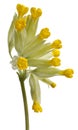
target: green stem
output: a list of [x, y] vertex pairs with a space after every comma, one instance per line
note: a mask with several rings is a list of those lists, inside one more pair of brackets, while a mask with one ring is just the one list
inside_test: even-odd
[[24, 130], [29, 130], [29, 120], [28, 107], [27, 101], [26, 92], [24, 84], [24, 80], [22, 76], [21, 78], [21, 75], [18, 74], [20, 83], [21, 85], [22, 94], [23, 98], [24, 107], [25, 117], [25, 121], [26, 129]]

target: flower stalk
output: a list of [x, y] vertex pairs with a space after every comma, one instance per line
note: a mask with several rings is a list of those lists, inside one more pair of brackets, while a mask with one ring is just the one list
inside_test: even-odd
[[22, 94], [23, 98], [24, 107], [25, 117], [25, 128], [26, 126], [25, 130], [29, 130], [29, 120], [28, 107], [27, 99], [25, 87], [24, 82], [25, 78], [24, 75], [22, 75], [18, 73], [17, 72], [18, 75], [21, 87]]

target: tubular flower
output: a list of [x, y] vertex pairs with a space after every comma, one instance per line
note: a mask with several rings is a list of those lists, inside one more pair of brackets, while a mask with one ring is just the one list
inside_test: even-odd
[[20, 18], [16, 20], [15, 23], [15, 28], [19, 31], [20, 31], [26, 27], [26, 22], [25, 18]]
[[[42, 14], [42, 10], [39, 8], [32, 7], [29, 14], [25, 14], [28, 12], [28, 7], [23, 6], [25, 5], [17, 4], [16, 9], [17, 7], [18, 14], [15, 14], [8, 33], [8, 45], [9, 53], [11, 57], [11, 62], [13, 70], [14, 69], [16, 69], [21, 85], [23, 85], [25, 78], [26, 80], [29, 75], [28, 81], [29, 79], [30, 92], [33, 103], [32, 110], [33, 108], [34, 112], [42, 112], [42, 109], [40, 105], [41, 103], [41, 93], [39, 80], [54, 88], [56, 87], [56, 84], [48, 78], [50, 78], [54, 76], [63, 76], [63, 75], [69, 78], [71, 78], [73, 75], [73, 71], [74, 70], [70, 69], [61, 70], [57, 68], [60, 64], [61, 60], [57, 57], [61, 54], [60, 53], [59, 49], [62, 48], [62, 44], [61, 40], [58, 39], [53, 41], [52, 43], [48, 42], [47, 41], [46, 39], [50, 36], [50, 32], [48, 28], [44, 28], [38, 33], [37, 34], [37, 29], [40, 17]], [[16, 53], [14, 54], [12, 50], [15, 49]], [[24, 95], [25, 97], [25, 92]], [[23, 87], [22, 88], [23, 90]]]
[[74, 73], [75, 72], [71, 69], [66, 69], [60, 72], [60, 73], [65, 76], [69, 78], [72, 78]]
[[34, 102], [32, 106], [32, 108], [34, 111], [35, 112], [42, 112], [42, 108], [38, 102]]
[[40, 8], [36, 9], [35, 7], [32, 7], [30, 11], [31, 11], [31, 15], [34, 20], [35, 20], [42, 15], [42, 10]]
[[49, 37], [50, 35], [49, 29], [47, 28], [43, 28], [40, 32], [39, 37], [40, 39], [44, 39]]
[[21, 16], [22, 16], [28, 12], [28, 7], [25, 6], [20, 4], [17, 4], [16, 8], [17, 8], [18, 15]]

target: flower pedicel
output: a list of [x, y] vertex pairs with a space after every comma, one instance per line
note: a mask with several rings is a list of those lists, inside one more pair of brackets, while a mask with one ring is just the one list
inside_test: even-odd
[[[61, 61], [59, 57], [60, 55], [60, 50], [62, 47], [62, 45], [61, 40], [57, 39], [50, 43], [45, 40], [51, 35], [50, 30], [46, 27], [41, 29], [41, 30], [37, 35], [36, 33], [39, 20], [42, 14], [42, 10], [39, 8], [32, 7], [29, 11], [29, 8], [23, 5], [19, 4], [17, 4], [16, 9], [17, 9], [17, 13], [15, 13], [15, 14], [8, 33], [8, 43], [9, 53], [11, 57], [11, 60], [12, 68], [17, 70], [17, 72], [21, 86], [21, 90], [22, 90], [24, 104], [25, 116], [26, 130], [29, 130], [29, 120], [27, 103], [25, 85], [24, 87], [24, 82], [29, 76], [30, 91], [33, 102], [32, 108], [34, 111], [35, 112], [42, 112], [41, 101], [41, 97], [39, 80], [47, 84], [53, 88], [55, 88], [56, 84], [48, 78], [55, 76], [65, 76], [69, 78], [72, 78], [74, 73], [72, 69], [69, 68], [64, 70], [61, 70], [57, 68], [61, 63]], [[12, 54], [12, 50], [13, 48], [16, 50], [17, 54], [18, 55], [14, 55]]]

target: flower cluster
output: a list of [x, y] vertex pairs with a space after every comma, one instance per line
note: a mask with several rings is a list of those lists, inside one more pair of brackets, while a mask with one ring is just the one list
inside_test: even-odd
[[[41, 30], [38, 34], [36, 33], [39, 20], [39, 19], [42, 14], [42, 10], [39, 8], [32, 7], [29, 11], [29, 8], [23, 5], [19, 4], [17, 4], [16, 9], [17, 9], [17, 13], [15, 13], [15, 14], [8, 33], [8, 43], [9, 53], [12, 59], [11, 62], [13, 69], [17, 69], [19, 74], [21, 74], [24, 78], [25, 80], [28, 76], [29, 78], [30, 90], [32, 99], [33, 101], [32, 109], [36, 112], [42, 112], [41, 101], [40, 87], [39, 80], [49, 85], [53, 88], [55, 88], [56, 84], [52, 81], [49, 78], [53, 76], [65, 76], [69, 78], [71, 78], [73, 75], [73, 70], [69, 68], [64, 70], [61, 70], [57, 68], [60, 64], [61, 66], [61, 61], [59, 57], [60, 55], [60, 49], [62, 48], [62, 44], [61, 40], [57, 39], [52, 42], [51, 43], [46, 41], [46, 40], [50, 35], [51, 34], [49, 29], [46, 27], [41, 29]], [[17, 54], [18, 55], [13, 55], [12, 52], [13, 48], [16, 50]]]

